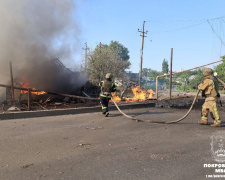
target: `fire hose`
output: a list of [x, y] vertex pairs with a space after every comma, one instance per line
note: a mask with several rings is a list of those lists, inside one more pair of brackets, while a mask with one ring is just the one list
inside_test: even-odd
[[[187, 117], [191, 111], [197, 99], [198, 95], [200, 91], [201, 90], [198, 90], [196, 95], [193, 101], [191, 106], [188, 111], [182, 118], [172, 121], [160, 121], [144, 120], [140, 119], [130, 116], [126, 114], [122, 111], [121, 110], [118, 105], [115, 101], [113, 97], [112, 98], [113, 101], [115, 105], [119, 112], [125, 116], [126, 117], [132, 120], [134, 120], [138, 122], [154, 123], [163, 124], [168, 124], [177, 123], [181, 121]], [[56, 95], [60, 95], [70, 97], [91, 100], [99, 100], [99, 98], [94, 98], [84, 97], [72, 95], [56, 93], [50, 92], [46, 92], [49, 94]]]
[[168, 124], [177, 123], [181, 121], [187, 117], [191, 111], [197, 99], [198, 95], [200, 91], [201, 90], [198, 90], [196, 95], [193, 101], [191, 106], [188, 111], [184, 116], [179, 119], [172, 121], [159, 121], [145, 120], [139, 119], [128, 115], [121, 111], [121, 110], [115, 101], [113, 97], [112, 98], [113, 101], [115, 105], [119, 112], [125, 116], [126, 117], [132, 120], [134, 120], [138, 122], [154, 123], [163, 124]]

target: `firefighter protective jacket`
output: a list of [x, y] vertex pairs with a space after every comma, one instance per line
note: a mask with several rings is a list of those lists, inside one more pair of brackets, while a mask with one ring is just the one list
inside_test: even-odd
[[209, 98], [207, 97], [212, 97], [217, 98], [218, 92], [218, 82], [216, 77], [208, 76], [209, 77], [205, 77], [204, 81], [200, 84], [199, 83], [198, 89], [201, 90], [202, 90], [202, 94], [203, 96]]
[[105, 80], [100, 82], [99, 86], [101, 87], [101, 91], [100, 96], [105, 97], [111, 98], [111, 92], [115, 92], [116, 91], [116, 87], [114, 81], [113, 83], [111, 79], [105, 79]]

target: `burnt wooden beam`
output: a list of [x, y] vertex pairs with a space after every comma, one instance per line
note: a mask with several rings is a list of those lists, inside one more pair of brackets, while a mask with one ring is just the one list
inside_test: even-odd
[[[92, 98], [79, 96], [67, 94], [58, 93], [54, 92], [51, 92], [43, 91], [47, 93], [45, 94], [55, 95], [74, 98], [80, 99], [95, 100], [101, 100], [98, 98]], [[12, 88], [22, 90], [29, 91], [29, 89], [30, 89], [30, 92], [40, 92], [44, 90], [35, 90], [28, 88], [16, 87], [15, 86]], [[9, 85], [0, 84], [0, 87], [6, 87], [11, 88], [11, 86]]]

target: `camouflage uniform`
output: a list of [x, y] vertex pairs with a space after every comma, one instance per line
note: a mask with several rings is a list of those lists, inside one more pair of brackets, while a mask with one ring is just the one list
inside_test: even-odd
[[208, 114], [210, 110], [211, 115], [214, 120], [214, 124], [210, 125], [215, 127], [219, 127], [221, 126], [221, 122], [219, 114], [217, 107], [218, 95], [218, 83], [217, 78], [213, 76], [213, 72], [212, 69], [208, 68], [206, 68], [205, 70], [204, 68], [203, 74], [205, 77], [204, 81], [200, 84], [199, 83], [198, 89], [201, 90], [202, 90], [202, 96], [206, 98], [205, 101], [205, 102], [202, 107], [202, 117], [200, 121], [197, 122], [200, 124], [207, 124], [208, 122]]
[[108, 107], [109, 101], [111, 98], [111, 92], [115, 92], [116, 91], [116, 87], [114, 83], [113, 81], [112, 83], [111, 77], [112, 79], [112, 75], [109, 73], [106, 74], [106, 78], [105, 80], [100, 82], [99, 86], [101, 87], [100, 99], [100, 103], [102, 107], [102, 113], [107, 117], [109, 115], [108, 111]]

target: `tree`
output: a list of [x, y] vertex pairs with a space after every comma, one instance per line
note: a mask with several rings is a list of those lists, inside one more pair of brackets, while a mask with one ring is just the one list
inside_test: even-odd
[[142, 71], [142, 75], [146, 77], [149, 77], [149, 72], [152, 70], [149, 68], [143, 68]]
[[[129, 54], [129, 50], [117, 41], [111, 41], [109, 45], [103, 45], [103, 48], [108, 48], [112, 50], [114, 54], [115, 53], [116, 54], [118, 59], [125, 62], [128, 62], [130, 57]], [[126, 69], [129, 68], [130, 64], [131, 63], [128, 63]]]
[[[175, 80], [173, 81], [177, 83], [177, 84], [176, 88], [182, 90], [184, 89], [184, 84], [187, 83], [188, 86], [186, 86], [186, 90], [196, 90], [199, 83], [200, 83], [204, 80], [204, 76], [202, 72], [202, 70], [200, 67], [199, 69], [190, 71], [186, 71], [181, 73], [175, 74], [173, 78]], [[188, 81], [186, 82], [185, 82], [185, 78]]]
[[149, 77], [154, 77], [156, 80], [156, 77], [162, 75], [162, 73], [156, 70], [152, 70], [152, 68], [149, 73]]
[[151, 68], [143, 68], [142, 70], [142, 74], [146, 77], [155, 78], [155, 80], [157, 76], [162, 75], [162, 73], [156, 70], [152, 70]]
[[168, 61], [165, 59], [164, 58], [162, 65], [162, 73], [164, 74], [168, 74], [169, 70], [169, 68]]
[[[112, 46], [105, 45], [101, 45], [101, 47], [97, 46], [88, 59], [88, 67], [87, 72], [89, 77], [89, 81], [93, 84], [98, 86], [99, 82], [105, 78], [105, 74], [109, 72], [112, 73], [113, 77], [122, 78], [125, 72], [125, 68], [126, 70], [130, 65], [129, 59], [124, 59], [122, 58], [127, 56], [121, 56], [121, 51], [123, 50], [119, 50], [123, 47], [125, 50], [126, 48], [125, 47], [117, 42], [113, 45], [117, 44], [117, 46], [113, 48], [112, 47]], [[129, 53], [128, 49], [126, 52]]]
[[[215, 72], [217, 72], [217, 78], [218, 76], [221, 80], [225, 80], [225, 62], [224, 60], [221, 64], [217, 65], [214, 69]], [[225, 56], [223, 56], [222, 59], [225, 59]]]

